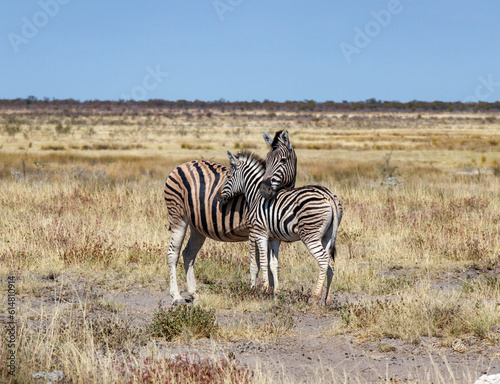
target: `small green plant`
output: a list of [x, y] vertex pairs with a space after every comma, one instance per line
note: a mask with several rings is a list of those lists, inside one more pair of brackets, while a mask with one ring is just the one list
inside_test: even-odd
[[399, 177], [399, 172], [398, 167], [390, 164], [391, 159], [392, 155], [392, 152], [388, 152], [383, 158], [384, 162], [379, 165], [379, 175], [378, 182], [381, 186], [385, 186], [389, 189], [393, 189], [393, 188], [401, 185], [401, 181]]
[[69, 134], [71, 131], [71, 127], [70, 125], [62, 126], [64, 125], [60, 122], [58, 122], [55, 127], [55, 130], [57, 134]]
[[9, 116], [6, 118], [6, 122], [4, 125], [4, 130], [6, 131], [9, 136], [13, 136], [21, 130], [20, 127], [20, 123], [16, 117], [14, 116]]
[[178, 336], [183, 335], [190, 337], [198, 338], [205, 337], [209, 338], [216, 335], [218, 328], [216, 320], [215, 310], [206, 310], [199, 306], [183, 305], [166, 309], [160, 308], [154, 316], [150, 327], [150, 332], [153, 337], [162, 337], [169, 341]]

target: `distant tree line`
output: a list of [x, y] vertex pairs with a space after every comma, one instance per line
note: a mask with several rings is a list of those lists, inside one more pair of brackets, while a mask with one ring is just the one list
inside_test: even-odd
[[71, 99], [52, 99], [46, 98], [38, 99], [32, 95], [24, 99], [0, 99], [0, 108], [36, 108], [44, 109], [48, 107], [56, 109], [88, 109], [114, 111], [126, 109], [139, 110], [145, 108], [180, 110], [185, 109], [202, 111], [217, 110], [225, 112], [238, 111], [247, 111], [264, 110], [276, 112], [300, 112], [304, 111], [317, 112], [331, 112], [340, 111], [344, 112], [355, 111], [415, 111], [424, 112], [449, 111], [447, 112], [460, 111], [472, 112], [483, 111], [500, 111], [500, 101], [490, 102], [480, 102], [470, 103], [434, 101], [430, 102], [413, 100], [409, 102], [389, 101], [383, 101], [373, 98], [363, 101], [352, 102], [348, 101], [337, 102], [333, 101], [319, 102], [312, 100], [278, 102], [269, 100], [259, 101], [236, 101], [230, 102], [223, 99], [215, 101], [203, 101], [197, 100], [193, 101], [181, 100], [173, 101], [158, 99], [152, 99], [145, 101], [122, 100], [114, 101], [108, 101], [94, 100], [82, 101]]

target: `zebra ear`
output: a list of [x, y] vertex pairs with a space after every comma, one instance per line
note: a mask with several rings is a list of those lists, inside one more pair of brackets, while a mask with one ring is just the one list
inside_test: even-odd
[[238, 167], [238, 162], [236, 158], [232, 155], [230, 151], [227, 151], [228, 157], [231, 164], [235, 169]]
[[292, 146], [290, 141], [288, 132], [285, 130], [281, 132], [280, 140], [288, 149], [290, 151], [292, 150]]
[[273, 142], [273, 137], [270, 135], [265, 131], [263, 131], [263, 136], [266, 143], [269, 147], [271, 147]]

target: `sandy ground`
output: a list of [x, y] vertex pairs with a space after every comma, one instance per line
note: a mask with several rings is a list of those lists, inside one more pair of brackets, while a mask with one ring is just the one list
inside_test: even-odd
[[[188, 344], [170, 343], [160, 340], [156, 340], [156, 345], [140, 346], [134, 351], [137, 355], [145, 357], [153, 354], [160, 358], [178, 354], [197, 354], [202, 357], [217, 356], [236, 359], [256, 371], [272, 375], [276, 381], [302, 382], [307, 383], [332, 382], [335, 377], [336, 382], [389, 382], [404, 383], [413, 382], [426, 383], [437, 382], [472, 383], [483, 374], [500, 374], [500, 354], [498, 348], [486, 345], [469, 344], [468, 340], [459, 340], [451, 347], [441, 347], [438, 339], [424, 338], [418, 345], [395, 339], [385, 339], [374, 342], [362, 342], [354, 335], [325, 336], [325, 331], [329, 329], [335, 319], [334, 315], [319, 311], [315, 313], [293, 313], [294, 327], [292, 335], [271, 341], [252, 340], [233, 342], [215, 342], [211, 340], [196, 340]], [[140, 327], [150, 320], [160, 304], [166, 308], [172, 304], [168, 289], [134, 286], [122, 290], [108, 291], [95, 286], [90, 296], [88, 288], [90, 283], [81, 276], [70, 275], [56, 277], [36, 298], [27, 296], [20, 301], [21, 306], [28, 306], [35, 311], [43, 306], [46, 311], [57, 306], [71, 305], [77, 302], [81, 303], [99, 297], [117, 304], [120, 309], [120, 316], [126, 317]], [[221, 325], [235, 314], [228, 310], [219, 314], [218, 321]], [[59, 290], [61, 278], [72, 289]]]

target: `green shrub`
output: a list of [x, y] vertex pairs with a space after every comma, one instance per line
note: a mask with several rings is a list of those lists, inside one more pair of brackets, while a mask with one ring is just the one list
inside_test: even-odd
[[61, 122], [58, 122], [55, 127], [55, 130], [57, 134], [69, 134], [71, 131], [71, 126], [69, 125], [63, 126]]
[[155, 337], [162, 337], [169, 341], [175, 337], [183, 334], [192, 337], [205, 337], [209, 338], [215, 335], [218, 329], [216, 322], [215, 310], [206, 310], [198, 306], [182, 305], [165, 309], [160, 308], [153, 318], [150, 328], [151, 335]]

